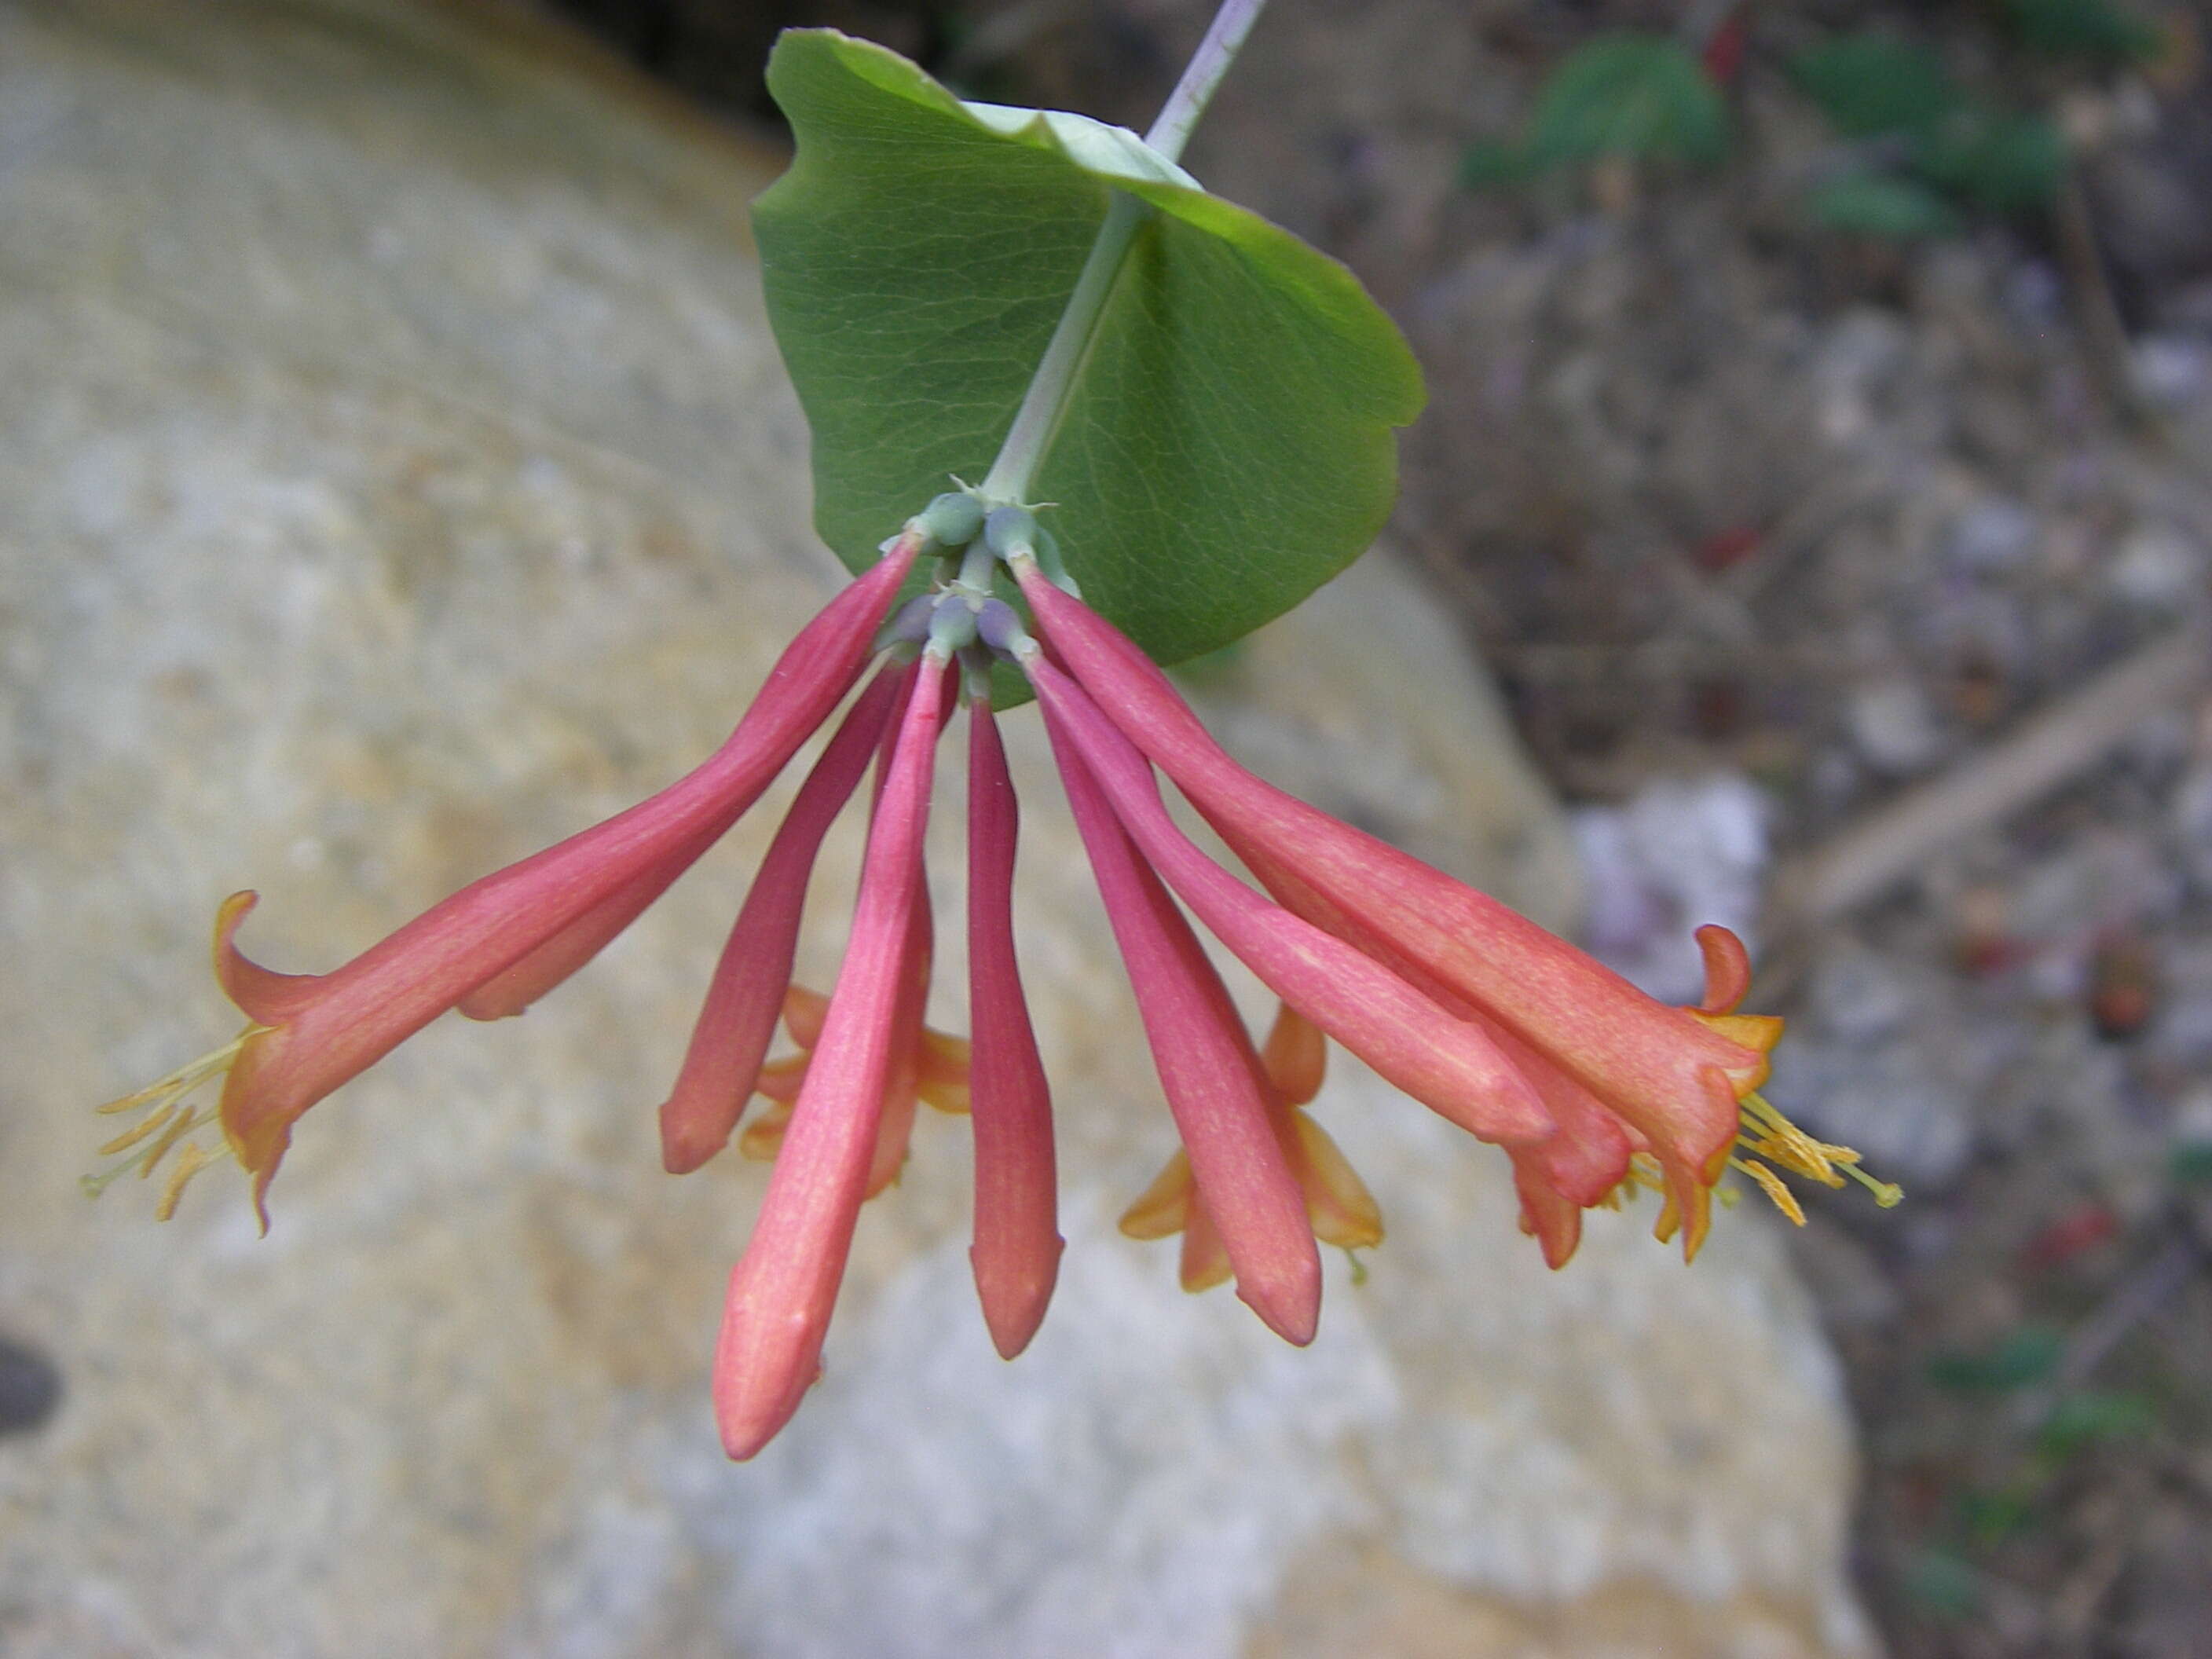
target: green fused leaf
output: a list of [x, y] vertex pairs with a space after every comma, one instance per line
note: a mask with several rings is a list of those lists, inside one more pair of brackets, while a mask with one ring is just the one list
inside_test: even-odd
[[2005, 0], [2003, 9], [2008, 23], [2023, 46], [2056, 56], [2075, 56], [2109, 62], [2136, 60], [2155, 56], [2160, 46], [2160, 33], [2148, 22], [2104, 0]]
[[1823, 226], [1844, 233], [1894, 240], [1911, 240], [1949, 234], [1958, 228], [1958, 217], [1938, 193], [1912, 179], [1891, 174], [1869, 173], [1848, 175], [1815, 189], [1807, 202], [1809, 212]]
[[1419, 370], [1400, 333], [1344, 267], [1257, 216], [1209, 195], [1129, 133], [1079, 116], [965, 104], [896, 53], [824, 29], [782, 35], [769, 65], [769, 84], [798, 138], [794, 165], [754, 206], [770, 317], [811, 429], [817, 530], [851, 568], [866, 568], [883, 538], [957, 475], [975, 483], [989, 470], [1117, 188], [1152, 207], [1114, 285], [1033, 489], [1085, 594], [1160, 662], [1175, 662], [1226, 645], [1294, 605], [1364, 551], [1382, 526], [1395, 490], [1395, 435], [1424, 400]]
[[2046, 1326], [2021, 1326], [1990, 1349], [1979, 1353], [1953, 1353], [1933, 1356], [1926, 1366], [1929, 1380], [1940, 1387], [1960, 1392], [1975, 1393], [2010, 1391], [2033, 1384], [2049, 1374], [2063, 1352], [2062, 1334]]
[[1939, 57], [1929, 49], [1879, 33], [1862, 33], [1838, 37], [1799, 52], [1790, 62], [1789, 73], [1846, 137], [1863, 138], [1894, 134], [1928, 135], [1958, 106], [1958, 95]]
[[1664, 36], [1620, 33], [1592, 40], [1565, 59], [1547, 80], [1532, 116], [1525, 149], [1535, 167], [1589, 161], [1607, 155], [1674, 160], [1695, 165], [1715, 165], [1725, 156], [1729, 128], [1724, 100], [1692, 53]]

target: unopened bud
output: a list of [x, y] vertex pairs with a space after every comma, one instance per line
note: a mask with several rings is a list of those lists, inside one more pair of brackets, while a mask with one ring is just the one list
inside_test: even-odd
[[934, 599], [931, 595], [916, 595], [902, 605], [878, 632], [873, 648], [881, 652], [900, 645], [920, 644], [928, 635]]
[[1036, 528], [1035, 550], [1039, 567], [1048, 580], [1071, 596], [1079, 599], [1082, 597], [1080, 589], [1074, 578], [1067, 571], [1059, 542], [1050, 530], [1040, 524]]
[[977, 636], [992, 652], [1002, 655], [1017, 655], [1031, 642], [1015, 609], [1004, 601], [994, 599], [986, 600], [974, 614]]
[[927, 629], [930, 648], [941, 655], [948, 655], [974, 642], [977, 636], [977, 619], [974, 610], [963, 596], [948, 594], [939, 597], [934, 602]]
[[974, 539], [985, 524], [984, 507], [975, 496], [963, 490], [938, 495], [915, 518], [915, 522], [939, 545], [950, 548], [962, 547]]
[[1037, 529], [1035, 516], [1026, 508], [1011, 506], [993, 508], [985, 521], [983, 532], [987, 546], [994, 554], [1006, 558], [1018, 548], [1034, 548]]

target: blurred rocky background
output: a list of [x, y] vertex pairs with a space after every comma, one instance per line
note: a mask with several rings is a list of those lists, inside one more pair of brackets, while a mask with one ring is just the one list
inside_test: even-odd
[[[326, 967], [467, 878], [629, 802], [710, 747], [835, 573], [805, 531], [805, 437], [760, 316], [743, 204], [781, 163], [757, 68], [776, 27], [825, 21], [887, 41], [970, 91], [1144, 124], [1205, 18], [1152, 0], [968, 5], [0, 0], [0, 674], [5, 677], [0, 1012], [15, 1059], [0, 1116], [0, 1654], [1520, 1655], [2194, 1654], [2212, 1572], [2212, 1309], [2200, 1230], [2212, 1162], [2212, 724], [2204, 694], [2212, 118], [2194, 12], [2145, 3], [2108, 52], [2031, 50], [2009, 6], [1277, 3], [1189, 157], [1200, 178], [1347, 258], [1407, 327], [1431, 377], [1392, 547], [1202, 683], [1208, 716], [1261, 769], [1587, 937], [1626, 969], [1676, 994], [1687, 927], [1723, 919], [1761, 942], [1760, 1004], [1793, 1017], [1777, 1097], [1910, 1188], [1903, 1211], [1821, 1201], [1802, 1234], [1744, 1205], [1691, 1273], [1622, 1215], [1555, 1277], [1515, 1233], [1504, 1167], [1341, 1061], [1320, 1107], [1392, 1224], [1363, 1286], [1337, 1270], [1315, 1350], [1284, 1351], [1224, 1295], [1183, 1298], [1168, 1257], [1110, 1229], [1170, 1143], [1125, 989], [1029, 722], [1011, 722], [1025, 792], [1024, 956], [1060, 1098], [1069, 1258], [1053, 1316], [1018, 1364], [991, 1357], [965, 1281], [965, 1127], [927, 1124], [902, 1185], [868, 1211], [821, 1388], [757, 1464], [721, 1461], [703, 1388], [717, 1303], [763, 1173], [728, 1158], [681, 1182], [660, 1175], [651, 1118], [775, 802], [589, 973], [518, 1023], [438, 1026], [307, 1120], [258, 1242], [236, 1181], [205, 1176], [165, 1229], [138, 1190], [77, 1194], [105, 1099], [228, 1034], [203, 954], [214, 900], [259, 885], [252, 943], [278, 967]], [[1936, 55], [1961, 108], [2047, 122], [2065, 165], [1999, 208], [1936, 176], [1911, 134], [1844, 131], [1806, 89], [1805, 54], [1869, 31]], [[1725, 137], [1537, 155], [1568, 65], [1623, 33], [1678, 47]], [[854, 849], [826, 859], [804, 965], [833, 969]], [[1821, 191], [1865, 176], [1942, 222], [1839, 221]], [[957, 928], [945, 928], [939, 1023], [959, 1026]], [[956, 821], [933, 862], [941, 906], [957, 904]]]

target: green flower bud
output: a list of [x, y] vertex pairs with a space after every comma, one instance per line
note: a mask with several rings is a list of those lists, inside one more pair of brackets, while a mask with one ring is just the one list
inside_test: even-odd
[[963, 490], [939, 494], [916, 517], [915, 523], [939, 544], [947, 547], [961, 547], [972, 541], [984, 526], [984, 509], [978, 499]]
[[988, 548], [1000, 558], [1008, 557], [1016, 548], [1034, 547], [1038, 526], [1034, 516], [1028, 509], [1010, 505], [992, 509], [985, 521], [983, 533]]

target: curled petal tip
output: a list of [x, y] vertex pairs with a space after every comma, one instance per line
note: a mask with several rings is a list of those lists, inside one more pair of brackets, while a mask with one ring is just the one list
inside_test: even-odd
[[1730, 930], [1716, 923], [1698, 927], [1694, 936], [1703, 957], [1706, 983], [1699, 1007], [1708, 1014], [1729, 1014], [1741, 1004], [1749, 989], [1751, 972], [1747, 952], [1741, 939]]

